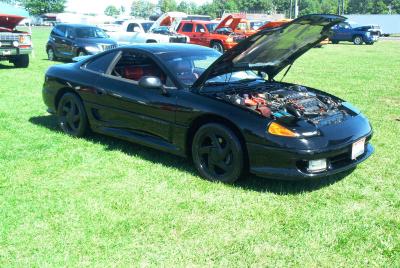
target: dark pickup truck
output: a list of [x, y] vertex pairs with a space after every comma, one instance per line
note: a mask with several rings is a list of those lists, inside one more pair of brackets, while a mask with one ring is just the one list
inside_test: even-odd
[[371, 45], [379, 39], [380, 33], [380, 29], [375, 27], [369, 26], [352, 26], [347, 22], [342, 22], [332, 28], [333, 32], [332, 37], [331, 35], [330, 39], [334, 45], [342, 41], [347, 41], [352, 42], [356, 45], [360, 45], [364, 43]]

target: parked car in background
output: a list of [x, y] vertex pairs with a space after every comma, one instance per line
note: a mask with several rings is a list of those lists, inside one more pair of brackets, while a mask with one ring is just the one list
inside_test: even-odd
[[352, 25], [348, 22], [343, 22], [337, 25], [332, 28], [333, 32], [332, 36], [330, 38], [333, 44], [337, 44], [342, 41], [352, 42], [356, 45], [361, 45], [364, 43], [371, 45], [379, 39], [380, 33], [380, 29], [375, 29], [370, 26], [366, 26]]
[[15, 27], [23, 20], [28, 16], [27, 12], [2, 3], [0, 3], [0, 9], [1, 7], [0, 16], [0, 61], [5, 60], [13, 63], [15, 67], [20, 68], [25, 68], [29, 66], [29, 55], [32, 51], [32, 46], [31, 35], [26, 32], [17, 30]]
[[[353, 169], [372, 154], [373, 148], [370, 142], [372, 130], [367, 118], [356, 108], [344, 100], [323, 91], [299, 85], [274, 81], [274, 77], [289, 65], [327, 36], [333, 25], [345, 20], [344, 17], [333, 15], [310, 15], [296, 19], [280, 28], [262, 31], [245, 40], [227, 53], [221, 54], [210, 48], [185, 44], [162, 45], [158, 44], [142, 44], [121, 47], [72, 64], [54, 65], [47, 71], [43, 88], [43, 98], [49, 112], [57, 114], [59, 127], [66, 133], [73, 136], [83, 136], [90, 130], [134, 142], [181, 156], [191, 157], [200, 175], [209, 180], [233, 183], [247, 170], [259, 176], [296, 180], [323, 177]], [[268, 79], [259, 74], [264, 73]]]
[[109, 36], [101, 29], [94, 26], [78, 24], [59, 24], [54, 27], [51, 32], [46, 46], [46, 50], [49, 60], [66, 59], [71, 59], [77, 56], [91, 55], [112, 49], [117, 47], [117, 43], [109, 38]]
[[120, 45], [127, 45], [137, 43], [188, 43], [189, 39], [187, 36], [176, 33], [176, 29], [183, 17], [188, 16], [184, 13], [178, 12], [169, 12], [161, 16], [156, 22], [144, 20], [129, 20], [122, 22], [120, 27], [113, 31], [109, 31], [108, 33], [112, 39], [116, 41]]
[[[209, 21], [195, 20], [186, 20], [182, 21], [178, 28], [178, 33], [186, 35], [190, 38], [190, 43], [209, 47], [213, 48], [222, 53], [223, 52], [237, 45], [238, 42], [246, 38], [246, 36], [235, 33], [234, 30], [240, 22], [241, 18], [230, 20], [224, 20], [218, 23]], [[230, 22], [229, 24], [226, 22]]]

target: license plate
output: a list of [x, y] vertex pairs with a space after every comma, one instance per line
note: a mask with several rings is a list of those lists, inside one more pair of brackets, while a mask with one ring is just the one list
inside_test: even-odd
[[353, 143], [352, 148], [352, 153], [351, 158], [352, 160], [356, 159], [356, 158], [364, 153], [365, 149], [365, 138], [362, 139], [357, 141], [358, 142]]
[[11, 50], [6, 50], [2, 52], [2, 55], [11, 55]]

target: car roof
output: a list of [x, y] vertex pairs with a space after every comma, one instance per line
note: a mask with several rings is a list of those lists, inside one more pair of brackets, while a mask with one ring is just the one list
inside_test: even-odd
[[59, 26], [66, 26], [74, 28], [79, 28], [90, 27], [94, 27], [99, 28], [95, 25], [83, 24], [75, 24], [63, 23], [59, 23], [61, 24], [57, 24], [56, 27]]
[[129, 48], [133, 49], [137, 49], [151, 53], [158, 54], [156, 53], [161, 53], [176, 52], [185, 51], [189, 50], [194, 52], [197, 51], [204, 51], [213, 50], [212, 48], [208, 48], [208, 47], [191, 44], [182, 44], [164, 43], [166, 44], [160, 43], [146, 43], [142, 44], [128, 45], [119, 48], [124, 49]]
[[204, 24], [213, 24], [211, 23], [215, 24], [216, 22], [209, 21], [199, 20], [182, 20], [182, 22], [190, 22]]

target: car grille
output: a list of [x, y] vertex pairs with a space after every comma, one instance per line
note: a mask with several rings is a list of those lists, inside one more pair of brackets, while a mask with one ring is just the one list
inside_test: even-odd
[[104, 45], [101, 45], [102, 50], [105, 51], [113, 49], [117, 47], [117, 45], [108, 45], [102, 44]]
[[187, 38], [185, 37], [170, 37], [170, 43], [185, 43], [187, 42]]
[[1, 44], [1, 47], [0, 48], [14, 48], [14, 45], [13, 47], [12, 41], [6, 41], [0, 40]]
[[1, 42], [8, 41], [18, 41], [19, 39], [19, 35], [11, 34], [0, 34], [0, 40]]

